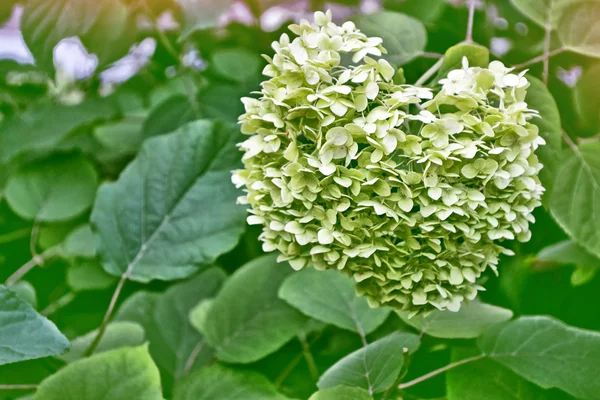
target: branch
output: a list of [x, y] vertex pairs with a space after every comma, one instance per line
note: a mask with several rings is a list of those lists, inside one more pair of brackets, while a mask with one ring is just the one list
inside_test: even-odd
[[538, 56], [534, 58], [523, 63], [512, 66], [516, 69], [520, 69], [537, 63], [542, 61], [546, 61], [549, 58], [567, 51], [567, 49], [563, 48], [558, 48], [540, 56]]
[[299, 335], [298, 337], [302, 345], [302, 353], [304, 357], [308, 367], [310, 374], [312, 378], [315, 382], [319, 379], [319, 373], [315, 363], [314, 359], [310, 350], [310, 345], [307, 341], [305, 335]]
[[0, 390], [26, 390], [37, 389], [38, 385], [34, 384], [16, 384], [14, 385], [0, 385]]
[[441, 67], [443, 63], [444, 58], [442, 57], [414, 83], [416, 84], [414, 85], [418, 86], [423, 84], [433, 76]]
[[34, 268], [38, 265], [43, 265], [45, 261], [54, 256], [58, 249], [58, 246], [47, 249], [42, 255], [34, 254], [33, 258], [23, 265], [18, 269], [6, 280], [5, 285], [10, 286], [17, 282]]
[[467, 30], [465, 42], [469, 43], [474, 41], [473, 40], [473, 30], [474, 18], [475, 4], [475, 0], [467, 0], [469, 11]]
[[85, 357], [89, 357], [95, 351], [99, 344], [105, 332], [106, 328], [114, 310], [117, 301], [119, 297], [125, 283], [129, 277], [129, 274], [125, 273], [121, 278], [114, 292], [103, 320], [100, 326], [97, 334], [93, 341], [87, 349], [84, 354]]
[[189, 357], [186, 362], [184, 369], [184, 374], [187, 375], [191, 370], [201, 353], [205, 345], [205, 343], [203, 339], [201, 339], [191, 352]]
[[420, 377], [405, 383], [399, 385], [398, 388], [402, 390], [415, 385], [431, 378], [459, 366], [485, 358], [485, 354], [479, 354], [481, 355], [471, 357], [452, 363], [440, 368]]

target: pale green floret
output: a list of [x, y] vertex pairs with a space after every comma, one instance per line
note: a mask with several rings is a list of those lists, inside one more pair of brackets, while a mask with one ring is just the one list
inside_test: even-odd
[[524, 102], [528, 82], [522, 74], [516, 75], [499, 62], [492, 62], [487, 69], [464, 67], [450, 72], [435, 97], [430, 89], [393, 84], [394, 68], [384, 60], [369, 58], [383, 54], [382, 39], [365, 37], [351, 21], [339, 26], [332, 23], [330, 14], [316, 13], [314, 25], [305, 21], [289, 28], [298, 36], [292, 40], [286, 35], [272, 45], [276, 53], [263, 73], [272, 78], [262, 84], [258, 99], [245, 98], [246, 113], [240, 118], [243, 133], [251, 135], [241, 146], [245, 168], [235, 172], [233, 181], [248, 193], [240, 201], [252, 205], [248, 222], [265, 226], [261, 237], [265, 251], [276, 251], [297, 270], [309, 265], [319, 270], [336, 268], [355, 278], [358, 293], [367, 297], [372, 306], [383, 305], [418, 313], [439, 309], [458, 310], [464, 299], [474, 299], [481, 288], [476, 281], [488, 266], [496, 271], [499, 254], [511, 252], [497, 244], [503, 239], [529, 241], [532, 212], [539, 204], [544, 190], [537, 176], [542, 167], [533, 151], [544, 142], [535, 125], [527, 122], [538, 114]]

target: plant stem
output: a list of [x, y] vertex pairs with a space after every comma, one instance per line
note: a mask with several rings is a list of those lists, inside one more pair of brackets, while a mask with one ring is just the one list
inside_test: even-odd
[[192, 368], [202, 351], [205, 345], [205, 343], [203, 339], [201, 339], [191, 352], [189, 357], [187, 361], [186, 362], [184, 369], [184, 375], [186, 375], [190, 372]]
[[421, 55], [421, 57], [426, 58], [439, 59], [443, 57], [444, 55], [439, 53], [431, 52], [423, 52]]
[[6, 281], [5, 285], [10, 286], [18, 281], [29, 272], [38, 265], [42, 265], [48, 259], [55, 255], [55, 254], [59, 247], [53, 247], [48, 249], [40, 255], [38, 254], [34, 254], [32, 259], [27, 262], [14, 272]]
[[299, 335], [298, 337], [302, 345], [302, 353], [307, 364], [310, 374], [312, 378], [315, 382], [319, 379], [319, 373], [315, 363], [314, 359], [310, 350], [310, 346], [306, 339], [305, 335]]
[[552, 2], [550, 2], [550, 6], [548, 10], [547, 18], [545, 28], [544, 49], [543, 70], [542, 77], [543, 81], [546, 86], [548, 85], [549, 71], [549, 65], [551, 37], [552, 28], [551, 24], [552, 12]]
[[480, 354], [480, 355], [467, 358], [447, 365], [443, 367], [433, 371], [420, 377], [405, 383], [399, 385], [398, 388], [402, 390], [415, 385], [431, 378], [452, 369], [465, 364], [483, 359], [485, 356], [484, 354]]
[[576, 154], [581, 155], [577, 146], [566, 132], [567, 131], [561, 130], [563, 139], [567, 144]]
[[475, 4], [475, 0], [467, 0], [468, 5], [469, 9], [469, 13], [468, 20], [466, 36], [465, 42], [469, 43], [473, 41], [473, 32], [474, 18]]
[[54, 302], [50, 304], [40, 312], [43, 316], [48, 316], [52, 314], [61, 308], [67, 305], [74, 300], [75, 296], [74, 292], [69, 292]]
[[13, 385], [0, 385], [0, 390], [26, 390], [37, 389], [38, 385], [34, 384], [15, 384]]
[[11, 242], [12, 241], [26, 237], [29, 233], [30, 232], [29, 228], [25, 228], [27, 229], [23, 229], [11, 232], [6, 234], [0, 235], [0, 244], [7, 243]]
[[105, 332], [106, 328], [114, 310], [116, 303], [119, 297], [124, 285], [128, 278], [130, 274], [124, 274], [119, 281], [114, 293], [112, 297], [108, 308], [106, 312], [97, 334], [93, 341], [87, 349], [84, 354], [85, 357], [89, 357], [95, 351], [99, 344]]
[[443, 62], [444, 58], [442, 57], [415, 82], [415, 85], [418, 86], [423, 84], [428, 80], [440, 69]]
[[520, 64], [514, 65], [515, 70], [516, 69], [520, 69], [539, 62], [544, 61], [548, 58], [557, 55], [566, 51], [568, 50], [564, 48], [559, 48], [549, 52], [548, 54], [544, 54], [540, 56], [538, 56], [530, 60]]

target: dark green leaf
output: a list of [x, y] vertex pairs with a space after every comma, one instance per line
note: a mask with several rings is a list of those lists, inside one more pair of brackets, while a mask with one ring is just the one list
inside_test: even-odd
[[558, 388], [578, 398], [585, 399], [597, 399], [600, 392], [600, 381], [596, 378], [600, 372], [600, 333], [574, 328], [552, 318], [541, 316], [524, 317], [490, 328], [480, 339], [478, 343], [480, 349], [489, 357], [508, 367], [521, 376], [544, 388]]
[[382, 56], [389, 61], [398, 66], [405, 64], [422, 54], [427, 43], [427, 32], [423, 24], [418, 20], [400, 13], [389, 11], [384, 11], [373, 14], [360, 16], [355, 19], [356, 24], [359, 29], [369, 36], [381, 37], [383, 40], [383, 45], [387, 50], [389, 54]]
[[144, 400], [162, 400], [159, 371], [153, 363], [146, 346], [131, 348], [124, 348], [101, 353], [92, 357], [73, 362], [41, 383], [35, 395], [33, 400], [107, 400], [111, 399]]
[[26, 281], [19, 281], [7, 288], [14, 293], [23, 300], [30, 304], [33, 308], [37, 308], [37, 296], [36, 291], [33, 285]]
[[57, 221], [70, 219], [84, 212], [92, 205], [96, 191], [98, 177], [93, 165], [84, 158], [79, 156], [64, 158], [55, 158], [31, 165], [20, 171], [9, 179], [5, 193], [8, 204], [22, 218], [41, 221]]
[[0, 285], [0, 365], [64, 353], [69, 347], [69, 342], [53, 323], [36, 312], [30, 304], [11, 291]]
[[281, 298], [307, 315], [318, 320], [365, 335], [370, 333], [383, 323], [391, 311], [388, 307], [371, 308], [364, 297], [356, 296], [353, 279], [334, 271], [318, 271], [307, 268], [290, 276], [283, 284], [279, 292]]
[[105, 271], [97, 260], [84, 260], [80, 261], [77, 261], [67, 269], [67, 283], [71, 289], [77, 292], [81, 291], [100, 290], [106, 289], [112, 286], [116, 283], [117, 278], [109, 274]]
[[240, 159], [235, 144], [240, 140], [238, 131], [236, 127], [216, 122], [196, 121], [185, 126], [171, 134], [157, 137], [146, 141], [140, 154], [124, 171], [117, 182], [104, 184], [99, 190], [91, 219], [100, 240], [99, 253], [102, 257], [105, 270], [113, 275], [124, 275], [133, 280], [144, 282], [154, 279], [170, 280], [188, 276], [234, 247], [245, 227], [245, 209], [236, 204], [237, 192], [230, 180], [231, 171], [239, 165]]
[[257, 55], [247, 50], [241, 49], [225, 49], [217, 52], [213, 55], [212, 64], [218, 73], [224, 77], [240, 83], [244, 83], [253, 79], [260, 74], [260, 72], [262, 61]]
[[450, 4], [445, 0], [384, 0], [383, 4], [385, 9], [401, 12], [418, 19], [427, 24], [433, 24], [437, 22], [443, 14], [446, 8]]
[[209, 367], [199, 369], [184, 379], [176, 387], [173, 400], [284, 400], [288, 398], [279, 394], [273, 384], [261, 375], [251, 371], [240, 371], [217, 364]]
[[405, 353], [414, 353], [420, 345], [419, 336], [409, 333], [395, 333], [367, 345], [343, 358], [331, 367], [322, 375], [317, 384], [320, 389], [332, 388], [341, 385], [361, 388], [367, 390], [371, 394], [382, 392], [392, 385], [400, 373], [404, 362]]
[[142, 135], [144, 139], [172, 132], [176, 129], [195, 119], [194, 109], [187, 96], [181, 95], [176, 95], [167, 99], [152, 109], [152, 110], [143, 124], [142, 131]]
[[85, 224], [72, 231], [66, 238], [62, 247], [62, 254], [68, 257], [75, 257], [92, 258], [96, 256], [96, 248], [94, 236], [89, 225]]
[[490, 326], [510, 320], [513, 315], [512, 311], [475, 300], [463, 304], [458, 312], [446, 311], [435, 311], [425, 317], [421, 316], [416, 316], [409, 318], [407, 312], [399, 312], [400, 317], [408, 324], [425, 333], [431, 336], [443, 338], [475, 338], [481, 335]]
[[301, 314], [277, 297], [277, 292], [282, 281], [293, 271], [287, 263], [277, 264], [276, 257], [271, 255], [256, 259], [246, 264], [233, 274], [214, 301], [206, 317], [205, 334], [207, 342], [216, 350], [217, 358], [225, 362], [238, 363], [249, 363], [260, 359], [275, 351], [295, 336], [306, 320]]

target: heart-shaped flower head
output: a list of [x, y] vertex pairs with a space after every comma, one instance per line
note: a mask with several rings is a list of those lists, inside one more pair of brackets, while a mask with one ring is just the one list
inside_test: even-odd
[[240, 117], [242, 132], [251, 136], [241, 144], [245, 168], [234, 172], [233, 181], [247, 192], [239, 201], [251, 205], [248, 223], [264, 225], [260, 238], [265, 251], [279, 251], [281, 261], [287, 260], [295, 268], [336, 269], [355, 278], [357, 293], [366, 296], [372, 306], [387, 305], [416, 314], [438, 309], [458, 310], [464, 299], [473, 299], [482, 288], [476, 282], [488, 266], [495, 271], [500, 253], [511, 253], [498, 243], [505, 239], [527, 241], [530, 237], [529, 224], [535, 222], [531, 212], [539, 205], [544, 190], [537, 176], [542, 167], [533, 151], [545, 141], [538, 135], [538, 128], [528, 121], [538, 114], [524, 103], [528, 80], [495, 61], [487, 68], [467, 67], [450, 72], [435, 97], [430, 89], [393, 83], [395, 69], [380, 56], [385, 52], [380, 38], [366, 37], [351, 21], [339, 26], [331, 22], [331, 15], [317, 12], [313, 24], [306, 21], [290, 26], [294, 40], [284, 34], [273, 46], [275, 53], [263, 73], [271, 78], [263, 83], [257, 98], [243, 98], [247, 112]]

